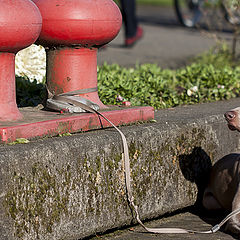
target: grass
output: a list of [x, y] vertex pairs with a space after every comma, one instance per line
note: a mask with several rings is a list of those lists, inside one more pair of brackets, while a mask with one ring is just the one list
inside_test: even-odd
[[[172, 6], [173, 2], [173, 0], [136, 0], [137, 5], [138, 4], [145, 5], [163, 6]], [[119, 3], [119, 0], [115, 0], [116, 3]]]
[[[143, 106], [147, 105], [152, 106], [156, 109], [173, 107], [185, 104], [193, 104], [205, 102], [209, 102], [228, 99], [240, 96], [240, 68], [238, 63], [231, 61], [231, 56], [227, 47], [222, 47], [213, 49], [209, 52], [197, 57], [192, 64], [176, 70], [164, 69], [155, 64], [146, 64], [138, 65], [134, 68], [125, 68], [115, 64], [111, 65], [105, 64], [98, 68], [98, 86], [100, 98], [104, 104], [111, 105], [121, 104], [117, 101], [120, 97], [127, 101], [131, 102], [133, 106]], [[35, 105], [41, 102], [44, 96], [45, 91], [44, 86], [36, 83], [30, 83], [28, 80], [17, 77], [17, 102], [19, 106]]]
[[148, 5], [167, 6], [172, 6], [173, 2], [173, 0], [137, 0], [137, 2], [136, 0], [137, 4]]

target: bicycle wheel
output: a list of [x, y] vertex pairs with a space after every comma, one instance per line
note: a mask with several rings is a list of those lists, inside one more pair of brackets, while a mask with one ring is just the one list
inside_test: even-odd
[[198, 23], [201, 18], [202, 14], [200, 8], [200, 6], [204, 0], [174, 0], [174, 5], [176, 13], [178, 19], [181, 24], [187, 27], [194, 27]]
[[222, 0], [221, 5], [222, 10], [224, 14], [225, 19], [230, 23], [234, 25], [240, 25], [240, 9], [238, 5], [234, 5], [232, 1], [233, 0]]

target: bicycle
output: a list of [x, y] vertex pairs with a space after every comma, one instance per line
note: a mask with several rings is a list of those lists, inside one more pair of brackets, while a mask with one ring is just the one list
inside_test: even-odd
[[174, 0], [174, 5], [177, 17], [179, 21], [183, 26], [190, 27], [196, 27], [200, 22], [203, 18], [206, 18], [208, 12], [212, 11], [212, 15], [216, 13], [216, 9], [220, 9], [220, 10], [224, 17], [230, 24], [235, 25], [240, 25], [240, 13], [239, 2], [234, 3], [233, 5], [233, 0]]

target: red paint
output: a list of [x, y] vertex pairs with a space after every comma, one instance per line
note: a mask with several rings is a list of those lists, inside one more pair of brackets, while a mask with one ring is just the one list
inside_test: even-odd
[[[97, 47], [105, 44], [111, 41], [118, 33], [121, 27], [122, 19], [120, 11], [116, 4], [111, 0], [33, 0], [40, 9], [43, 19], [43, 24], [41, 33], [37, 43], [47, 47], [47, 84], [50, 91], [56, 94], [71, 91], [97, 87]], [[105, 108], [98, 96], [98, 91], [80, 95], [98, 104], [101, 108]]]
[[16, 120], [21, 118], [22, 116], [17, 107], [16, 101], [15, 80], [15, 53], [0, 52], [0, 121], [11, 121]]
[[15, 53], [24, 48], [30, 45], [35, 42], [39, 35], [41, 30], [42, 23], [42, 19], [39, 10], [33, 2], [29, 0], [1, 0], [0, 15], [0, 52], [11, 52]]
[[20, 50], [30, 45], [35, 42], [39, 35], [41, 28], [42, 19], [39, 10], [33, 2], [29, 0], [2, 0], [0, 10], [0, 121], [12, 121], [20, 119], [22, 116], [19, 111], [16, 104], [15, 83], [15, 54]]
[[[65, 48], [52, 49], [48, 50], [47, 67], [48, 65], [47, 74], [47, 81], [49, 90], [53, 93], [57, 94], [74, 90], [90, 88], [97, 87], [97, 48], [69, 48], [67, 47]], [[98, 105], [103, 108], [104, 106], [100, 100], [97, 91], [85, 94], [81, 94], [81, 96], [92, 101]]]
[[121, 27], [122, 19], [120, 11], [116, 4], [111, 0], [33, 0], [40, 10], [43, 20], [43, 25], [39, 40], [42, 45], [47, 46], [66, 45], [70, 46], [75, 45], [86, 45], [89, 47], [96, 45], [101, 45], [111, 41], [118, 33]]
[[[67, 115], [58, 114], [55, 112], [48, 112], [36, 110], [31, 111], [31, 110], [22, 108], [22, 112], [25, 120], [12, 123], [5, 124], [0, 122], [0, 141], [5, 142], [10, 142], [14, 141], [18, 138], [23, 138], [30, 139], [38, 137], [50, 136], [54, 136], [68, 132], [73, 133], [82, 131], [86, 131], [96, 129], [111, 127], [111, 126], [107, 121], [95, 114], [89, 113], [84, 113], [72, 115], [65, 114]], [[146, 121], [150, 120], [154, 118], [154, 109], [151, 107], [119, 108], [117, 110], [105, 111], [102, 112], [108, 119], [116, 125], [135, 123], [139, 121]]]

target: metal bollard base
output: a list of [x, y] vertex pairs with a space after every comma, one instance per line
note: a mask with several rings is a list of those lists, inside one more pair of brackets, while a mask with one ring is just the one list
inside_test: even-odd
[[[86, 113], [72, 114], [66, 113], [62, 114], [57, 112], [52, 112], [37, 108], [28, 107], [20, 109], [20, 111], [23, 115], [23, 119], [17, 121], [11, 122], [0, 122], [0, 142], [5, 143], [12, 142], [19, 138], [34, 139], [57, 136], [60, 134], [69, 133], [75, 133], [98, 129], [111, 127], [111, 125], [105, 120], [101, 118], [96, 114], [90, 113]], [[154, 119], [154, 109], [151, 107], [124, 107], [112, 106], [105, 110], [101, 110], [100, 112], [116, 125], [118, 126], [131, 124], [144, 121], [148, 121]]]

